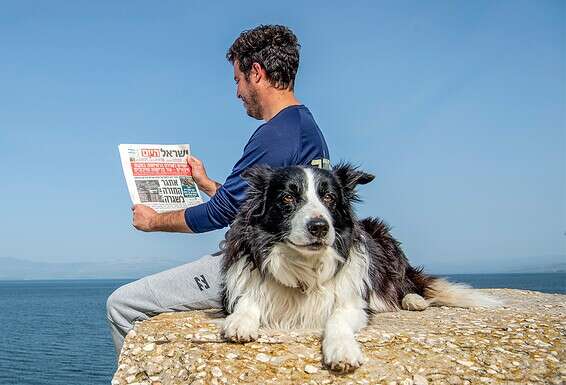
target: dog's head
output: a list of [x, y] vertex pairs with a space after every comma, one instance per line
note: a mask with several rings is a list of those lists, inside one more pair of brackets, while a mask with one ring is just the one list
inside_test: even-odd
[[349, 164], [341, 164], [334, 167], [332, 171], [309, 167], [301, 167], [297, 166], [275, 169], [264, 166], [255, 166], [245, 171], [241, 176], [249, 182], [248, 197], [240, 215], [246, 226], [260, 227], [261, 231], [270, 234], [274, 243], [283, 243], [305, 256], [322, 254], [329, 246], [344, 252], [349, 245], [342, 244], [351, 234], [355, 219], [352, 209], [353, 202], [357, 201], [356, 185], [368, 183], [373, 180], [374, 176], [358, 170]]

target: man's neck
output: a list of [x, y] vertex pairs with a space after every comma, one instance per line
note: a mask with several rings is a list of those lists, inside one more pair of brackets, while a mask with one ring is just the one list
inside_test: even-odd
[[282, 110], [287, 107], [295, 105], [301, 105], [300, 101], [295, 97], [293, 92], [279, 92], [275, 93], [268, 98], [268, 102], [263, 107], [263, 120], [268, 121], [276, 115]]

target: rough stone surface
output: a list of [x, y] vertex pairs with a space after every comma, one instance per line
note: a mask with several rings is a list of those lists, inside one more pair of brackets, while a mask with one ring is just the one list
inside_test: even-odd
[[370, 326], [363, 329], [357, 336], [368, 361], [352, 374], [335, 375], [321, 365], [320, 330], [300, 330], [294, 331], [260, 330], [260, 340], [244, 344], [228, 343], [220, 335], [220, 320], [211, 318], [207, 311], [167, 313], [137, 324], [127, 336], [112, 385], [224, 384], [484, 384], [566, 384], [566, 295], [551, 294], [507, 289], [490, 289], [485, 291], [505, 301], [504, 307], [495, 310], [433, 307], [421, 312], [402, 311], [377, 315]]

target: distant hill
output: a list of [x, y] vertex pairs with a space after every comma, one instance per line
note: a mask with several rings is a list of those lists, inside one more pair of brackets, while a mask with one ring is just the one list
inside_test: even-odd
[[[71, 262], [41, 262], [9, 257], [0, 257], [0, 280], [62, 279], [115, 278], [138, 278], [178, 266], [189, 261], [178, 260], [163, 258], [153, 258], [149, 260], [131, 261]], [[450, 274], [467, 273], [471, 274], [500, 273], [541, 273], [566, 272], [566, 256], [559, 256], [523, 258], [517, 261], [511, 266], [502, 266], [492, 271], [477, 270], [483, 266], [471, 266], [467, 268], [461, 267], [457, 269], [430, 271], [436, 274]], [[539, 260], [538, 264], [532, 263]]]
[[138, 278], [144, 276], [186, 263], [189, 261], [161, 260], [157, 258], [148, 261], [137, 261], [133, 262], [129, 261], [119, 262], [106, 261], [96, 262], [79, 262], [75, 263], [67, 262], [40, 262], [8, 257], [0, 257], [0, 280], [20, 280], [43, 279], [76, 279], [99, 278]]
[[[510, 272], [517, 273], [566, 273], [566, 262], [559, 262], [555, 263], [538, 265], [533, 265], [521, 267], [515, 270], [511, 270]], [[566, 261], [566, 256], [565, 259]]]
[[424, 264], [425, 270], [435, 274], [495, 274], [518, 273], [566, 273], [566, 255], [542, 255], [544, 256], [508, 257], [499, 259], [494, 258], [492, 263], [488, 264], [484, 262], [482, 263], [472, 260], [458, 260], [457, 264], [454, 259], [444, 263], [436, 261], [435, 265], [431, 265]]

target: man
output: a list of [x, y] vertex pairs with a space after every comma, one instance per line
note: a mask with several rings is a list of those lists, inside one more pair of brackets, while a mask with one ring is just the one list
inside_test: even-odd
[[[148, 207], [140, 204], [133, 206], [133, 225], [137, 230], [199, 233], [227, 227], [233, 220], [246, 195], [247, 183], [239, 176], [243, 171], [254, 164], [265, 164], [275, 167], [299, 165], [329, 166], [328, 148], [321, 132], [308, 109], [297, 100], [294, 94], [294, 84], [299, 62], [299, 44], [293, 32], [284, 26], [266, 25], [242, 32], [227, 52], [227, 58], [234, 68], [234, 79], [237, 85], [237, 97], [242, 100], [248, 116], [265, 121], [253, 134], [245, 147], [242, 155], [222, 186], [209, 178], [201, 161], [193, 157], [188, 160], [193, 172], [193, 178], [201, 190], [212, 198], [207, 202], [184, 210], [159, 213]], [[123, 286], [114, 291], [107, 301], [107, 316], [116, 350], [119, 356], [125, 336], [135, 322], [165, 312], [221, 307], [219, 280], [220, 276], [221, 252], [217, 252], [181, 266], [143, 278]]]

